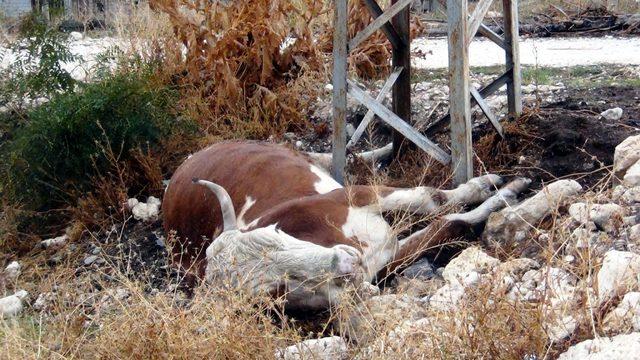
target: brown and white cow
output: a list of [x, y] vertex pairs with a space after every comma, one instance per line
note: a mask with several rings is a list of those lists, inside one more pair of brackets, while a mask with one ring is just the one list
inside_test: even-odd
[[[405, 189], [380, 186], [341, 186], [309, 156], [278, 145], [254, 142], [226, 142], [213, 145], [193, 155], [177, 169], [164, 196], [163, 208], [166, 231], [176, 231], [177, 245], [173, 247], [175, 260], [187, 269], [194, 269], [209, 282], [224, 282], [245, 288], [254, 293], [285, 294], [289, 308], [322, 309], [336, 302], [348, 282], [357, 285], [369, 282], [407, 262], [417, 259], [427, 247], [458, 237], [472, 225], [485, 221], [490, 213], [501, 208], [527, 186], [528, 182], [522, 179], [514, 181], [487, 200], [502, 181], [498, 175], [487, 175], [475, 178], [453, 190], [440, 190], [428, 187], [420, 187]], [[382, 217], [384, 212], [403, 209], [419, 214], [433, 214], [444, 206], [477, 204], [484, 203], [468, 213], [448, 215], [406, 238], [399, 240], [393, 229]]]

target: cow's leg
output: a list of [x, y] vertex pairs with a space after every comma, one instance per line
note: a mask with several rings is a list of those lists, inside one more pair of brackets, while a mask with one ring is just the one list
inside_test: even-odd
[[366, 162], [374, 162], [388, 157], [392, 154], [393, 150], [393, 143], [390, 143], [385, 146], [381, 148], [363, 152], [361, 153], [355, 154], [355, 156]]
[[497, 175], [490, 174], [474, 178], [452, 190], [441, 190], [430, 187], [418, 187], [405, 189], [380, 187], [378, 190], [378, 201], [381, 211], [404, 210], [421, 214], [428, 214], [433, 213], [443, 207], [451, 207], [455, 205], [470, 205], [479, 203], [489, 198], [496, 188], [502, 184], [502, 179]]
[[[393, 143], [389, 143], [389, 144], [381, 148], [354, 154], [355, 157], [367, 162], [377, 161], [385, 158], [391, 155], [393, 147]], [[306, 152], [306, 154], [315, 164], [328, 171], [330, 171], [332, 166], [332, 153], [324, 153]]]
[[475, 209], [465, 213], [447, 215], [433, 222], [426, 228], [412, 234], [399, 242], [399, 246], [393, 260], [377, 276], [381, 279], [401, 268], [408, 266], [428, 251], [463, 236], [468, 229], [487, 220], [490, 214], [516, 202], [518, 194], [525, 190], [530, 185], [530, 179], [518, 178], [505, 186]]

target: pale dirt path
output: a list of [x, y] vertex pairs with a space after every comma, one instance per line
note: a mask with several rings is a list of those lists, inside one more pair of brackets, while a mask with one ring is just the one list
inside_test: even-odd
[[[538, 38], [522, 40], [520, 45], [521, 53], [521, 63], [525, 65], [533, 65], [559, 67], [605, 64], [632, 65], [640, 65], [640, 37], [624, 38], [602, 37], [598, 38]], [[83, 80], [91, 73], [91, 68], [95, 63], [96, 56], [108, 48], [117, 45], [121, 46], [116, 38], [86, 38], [70, 42], [71, 53], [83, 56], [83, 61], [79, 63], [64, 64], [64, 68], [70, 71], [76, 79]], [[422, 69], [446, 68], [448, 64], [447, 44], [446, 38], [420, 38], [413, 41], [412, 46], [413, 55], [412, 62], [414, 67]], [[504, 51], [487, 39], [477, 39], [472, 42], [470, 49], [470, 66], [487, 66], [504, 64]], [[0, 45], [0, 68], [6, 68], [16, 56], [8, 50]]]
[[[591, 38], [582, 38], [541, 38], [525, 39], [520, 42], [521, 63], [525, 65], [534, 65], [554, 67], [561, 67], [606, 64], [631, 65], [640, 65], [640, 37], [622, 38], [607, 37]], [[414, 67], [424, 69], [446, 68], [448, 64], [447, 42], [445, 38], [420, 38], [412, 41], [412, 63]], [[504, 51], [487, 39], [477, 39], [472, 42], [470, 49], [470, 66], [488, 66], [504, 64]]]

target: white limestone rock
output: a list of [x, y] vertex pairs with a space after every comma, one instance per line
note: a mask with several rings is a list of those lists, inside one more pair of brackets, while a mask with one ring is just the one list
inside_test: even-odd
[[461, 285], [465, 286], [473, 281], [467, 277], [471, 276], [476, 279], [479, 274], [485, 274], [490, 272], [500, 264], [499, 260], [488, 255], [478, 247], [470, 247], [465, 250], [447, 264], [442, 275], [446, 282], [453, 285]]
[[14, 281], [19, 276], [21, 272], [21, 268], [22, 268], [19, 262], [15, 261], [14, 261], [7, 265], [4, 271], [4, 275], [6, 279], [10, 281]]
[[375, 296], [368, 299], [359, 304], [348, 316], [345, 322], [341, 324], [349, 338], [359, 341], [368, 341], [365, 337], [369, 335], [369, 330], [373, 327], [378, 328], [392, 328], [398, 325], [402, 321], [410, 319], [418, 319], [427, 316], [427, 301], [416, 297], [405, 294], [384, 294], [386, 295]]
[[145, 203], [141, 202], [134, 198], [128, 199], [127, 204], [133, 215], [136, 220], [140, 220], [144, 222], [151, 222], [157, 220], [159, 214], [161, 202], [157, 197], [150, 196]]
[[500, 264], [496, 269], [496, 272], [503, 275], [509, 275], [515, 277], [520, 278], [526, 273], [531, 270], [539, 269], [541, 265], [536, 261], [532, 259], [526, 258], [520, 258], [516, 259], [513, 259]]
[[640, 186], [637, 186], [632, 188], [626, 189], [622, 195], [621, 194], [620, 201], [624, 204], [631, 205], [636, 203], [640, 203]]
[[288, 347], [284, 349], [277, 350], [275, 355], [277, 359], [290, 360], [304, 360], [308, 359], [321, 360], [331, 360], [348, 359], [348, 350], [346, 342], [342, 337], [335, 336], [318, 339], [310, 339]]
[[634, 165], [640, 158], [640, 135], [636, 135], [627, 138], [615, 148], [614, 159], [614, 173], [621, 178], [623, 177], [627, 169]]
[[56, 296], [55, 293], [51, 292], [46, 292], [39, 294], [36, 300], [33, 304], [33, 308], [38, 311], [46, 311], [50, 310], [54, 302]]
[[598, 287], [598, 300], [600, 305], [616, 296], [622, 295], [630, 291], [639, 290], [640, 281], [639, 277], [640, 273], [640, 255], [629, 252], [612, 250], [605, 254], [602, 265], [597, 275]]
[[612, 200], [617, 201], [615, 202], [620, 202], [623, 195], [628, 189], [626, 186], [620, 184], [615, 186], [614, 187], [611, 196]]
[[625, 295], [619, 305], [614, 310], [607, 314], [604, 320], [604, 329], [607, 331], [625, 332], [631, 329], [636, 332], [640, 331], [640, 292], [630, 292]]
[[424, 307], [424, 303], [421, 299], [404, 294], [386, 294], [384, 295], [376, 296], [372, 297], [361, 304], [360, 310], [373, 318], [389, 316], [393, 318], [400, 318], [404, 319], [420, 317], [424, 315], [425, 311]]
[[538, 302], [546, 299], [549, 305], [557, 307], [573, 301], [576, 290], [575, 286], [577, 282], [577, 278], [563, 269], [551, 267], [547, 267], [539, 270], [531, 270], [524, 274], [520, 283], [516, 284], [508, 295], [510, 299], [531, 302]]
[[458, 284], [446, 284], [435, 292], [433, 295], [428, 298], [430, 307], [437, 310], [442, 311], [452, 311], [456, 309], [460, 306], [461, 302], [465, 295], [465, 288]]
[[604, 117], [606, 119], [611, 121], [615, 121], [620, 120], [624, 112], [622, 108], [617, 107], [615, 108], [609, 109], [605, 111], [603, 111], [600, 115]]
[[56, 250], [61, 248], [65, 246], [69, 238], [68, 235], [64, 235], [54, 238], [47, 239], [40, 242], [40, 246], [44, 249], [51, 249]]
[[[597, 233], [590, 229], [583, 227], [579, 227], [571, 232], [570, 238], [574, 241], [576, 249], [585, 249], [589, 247], [593, 240], [593, 239], [597, 237]], [[595, 229], [595, 223], [594, 226]]]
[[575, 332], [579, 322], [577, 319], [579, 315], [577, 310], [579, 290], [576, 286], [578, 279], [573, 275], [560, 268], [546, 267], [538, 270], [529, 270], [522, 277], [521, 281], [513, 285], [507, 295], [508, 300], [516, 302], [543, 303], [542, 325], [550, 340], [556, 342], [568, 337]]
[[630, 187], [635, 187], [640, 185], [640, 161], [638, 161], [628, 169], [625, 174], [623, 180], [624, 185]]
[[610, 338], [602, 338], [587, 340], [570, 347], [567, 351], [559, 356], [558, 360], [636, 360], [640, 359], [640, 333], [636, 333], [620, 335]]
[[14, 294], [0, 299], [0, 317], [5, 318], [9, 317], [13, 317], [19, 314], [23, 309], [23, 301], [29, 294], [24, 290], [20, 290]]
[[628, 229], [628, 233], [629, 241], [636, 244], [640, 244], [640, 224], [637, 224]]
[[578, 321], [573, 316], [569, 315], [564, 317], [558, 318], [544, 324], [545, 331], [549, 339], [554, 342], [558, 342], [568, 337], [574, 333], [578, 325]]
[[596, 204], [576, 203], [569, 206], [569, 214], [578, 224], [586, 224], [591, 221], [606, 231], [610, 231], [615, 229], [616, 225], [620, 225], [625, 214], [624, 208], [619, 205], [611, 203], [607, 204]]
[[74, 41], [79, 41], [83, 39], [84, 38], [83, 34], [79, 32], [74, 31], [69, 33], [69, 38]]

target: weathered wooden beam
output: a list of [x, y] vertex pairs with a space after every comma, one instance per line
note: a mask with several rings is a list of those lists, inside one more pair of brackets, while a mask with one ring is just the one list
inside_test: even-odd
[[493, 2], [493, 0], [480, 0], [476, 5], [474, 11], [471, 15], [469, 20], [467, 29], [468, 43], [470, 43], [477, 32], [486, 14]]
[[[374, 19], [370, 24], [354, 36], [349, 43], [349, 49], [354, 50], [361, 43], [379, 29], [385, 24], [389, 22], [393, 17], [406, 8], [414, 0], [399, 0], [394, 3], [379, 16]], [[402, 39], [402, 37], [399, 33], [400, 31], [395, 25], [394, 27]]]
[[501, 37], [487, 26], [483, 24], [480, 24], [480, 26], [478, 30], [478, 34], [479, 33], [487, 38], [502, 48], [502, 49], [507, 50], [507, 46], [503, 38]]
[[[511, 69], [510, 69], [499, 77], [495, 79], [489, 84], [479, 90], [479, 94], [484, 98], [485, 98], [494, 93], [501, 87], [506, 84], [511, 76]], [[429, 125], [424, 132], [428, 137], [433, 135], [443, 130], [445, 126], [449, 123], [450, 119], [450, 114], [448, 113], [440, 119]], [[471, 98], [471, 106], [475, 106], [475, 99]]]
[[[403, 40], [400, 37], [393, 26], [393, 25], [388, 22], [383, 25], [381, 29], [389, 40], [394, 48], [398, 48], [404, 44]], [[363, 0], [369, 11], [371, 15], [374, 19], [380, 16], [384, 13], [378, 3], [374, 0]]]
[[[403, 46], [392, 50], [392, 66], [395, 68], [401, 67], [404, 69], [394, 84], [392, 92], [392, 109], [394, 113], [408, 124], [412, 125], [411, 96], [411, 52], [410, 45], [411, 41], [410, 34], [410, 6], [403, 6], [401, 11], [392, 19], [392, 24], [404, 42]], [[400, 132], [396, 131], [393, 134], [393, 151], [394, 157], [397, 157], [400, 153], [404, 138]], [[402, 0], [391, 0], [391, 7], [398, 6], [398, 4], [402, 4]]]
[[332, 144], [333, 174], [334, 179], [344, 185], [344, 171], [346, 164], [346, 121], [347, 99], [347, 82], [348, 34], [347, 19], [348, 15], [347, 0], [335, 0], [334, 21], [333, 58], [334, 59], [333, 74], [333, 140]]
[[[351, 148], [357, 143], [369, 124], [375, 118], [375, 114], [370, 108], [356, 129], [351, 138], [347, 144], [347, 148]], [[403, 68], [397, 68], [392, 72], [390, 76], [387, 80], [378, 94], [375, 100], [382, 104], [387, 94], [391, 91], [394, 84], [403, 70]]]
[[354, 83], [347, 79], [349, 86], [348, 94], [367, 107], [375, 112], [378, 117], [396, 130], [409, 140], [416, 144], [420, 148], [435, 159], [445, 165], [449, 164], [451, 160], [450, 156], [436, 144], [425, 137], [418, 132], [397, 115], [371, 97]]
[[471, 95], [477, 103], [485, 115], [489, 120], [496, 130], [500, 136], [500, 137], [504, 139], [503, 129], [501, 125], [491, 110], [490, 106], [486, 102], [480, 94], [478, 90], [471, 86]]
[[482, 88], [479, 92], [483, 98], [487, 97], [498, 91], [502, 86], [504, 86], [512, 75], [513, 69], [508, 68], [508, 70], [490, 83]]
[[512, 75], [507, 84], [508, 106], [510, 115], [517, 118], [522, 112], [522, 104], [521, 87], [522, 83], [519, 50], [519, 31], [518, 8], [518, 0], [503, 0], [504, 36], [507, 45], [506, 56], [506, 67], [512, 69]]
[[451, 139], [453, 180], [456, 185], [465, 183], [473, 177], [473, 163], [472, 126], [470, 108], [469, 75], [469, 63], [467, 33], [468, 25], [468, 7], [467, 0], [447, 0], [448, 38], [449, 66], [449, 84], [450, 126]]

